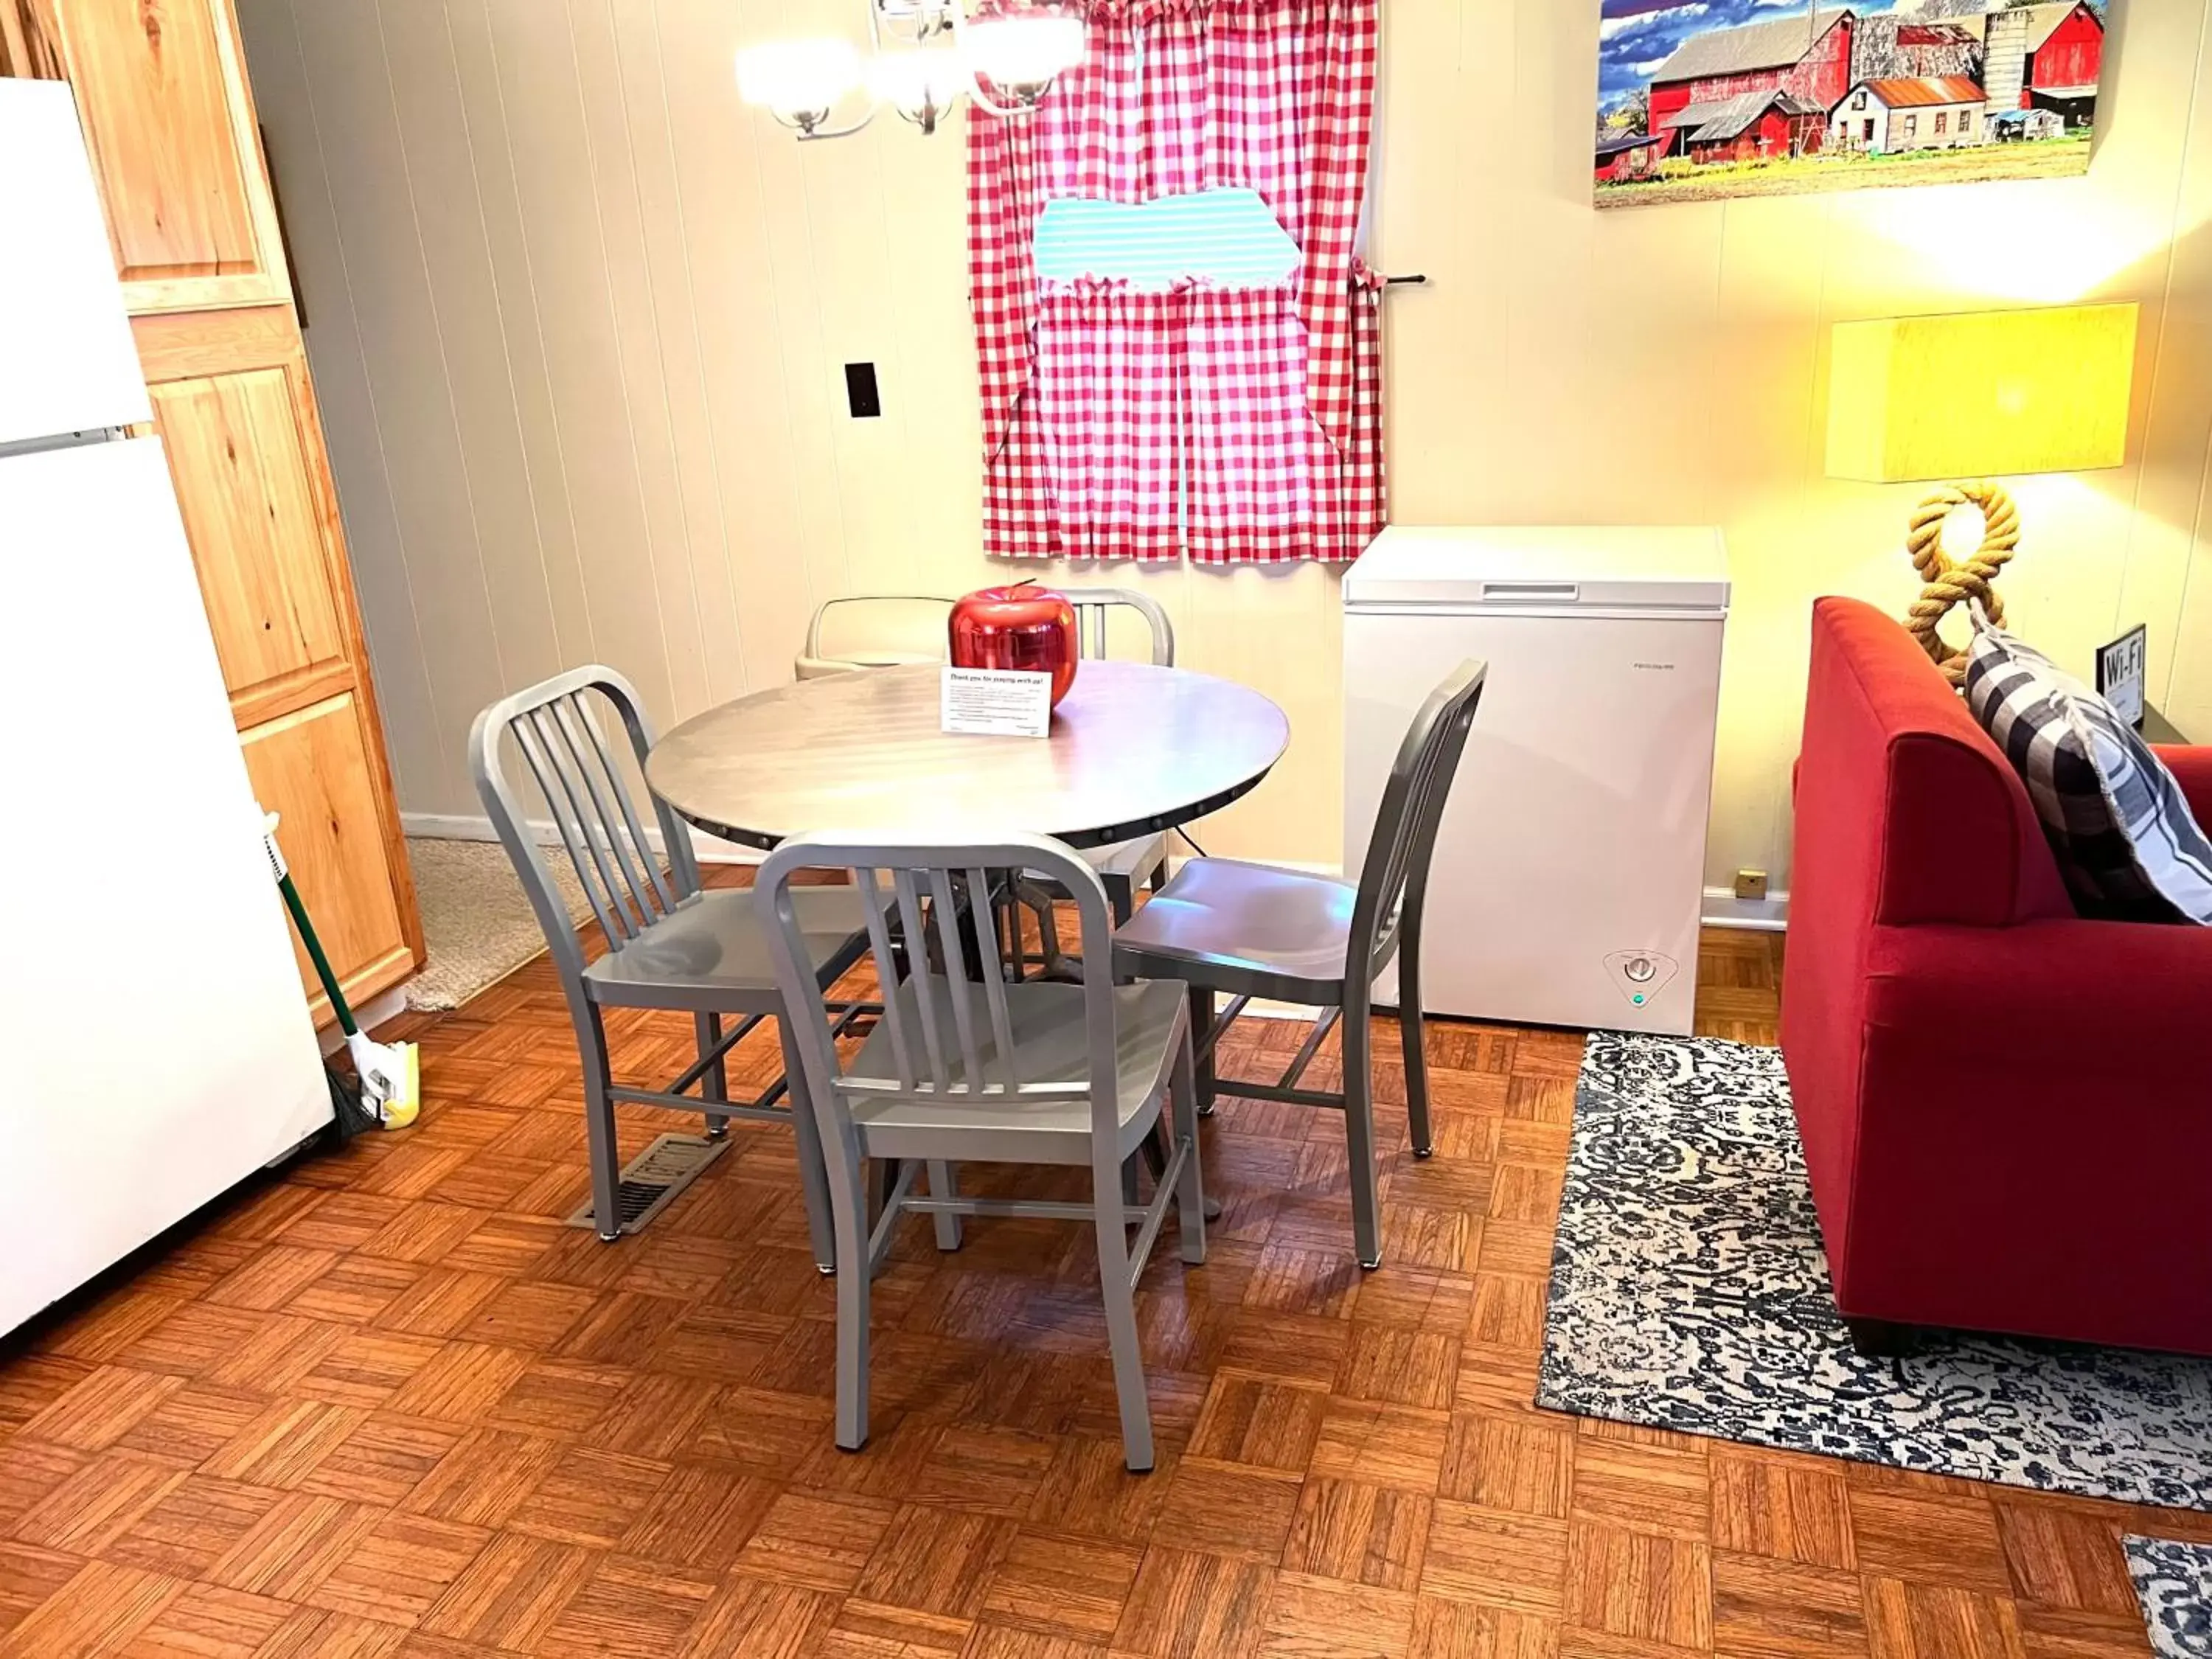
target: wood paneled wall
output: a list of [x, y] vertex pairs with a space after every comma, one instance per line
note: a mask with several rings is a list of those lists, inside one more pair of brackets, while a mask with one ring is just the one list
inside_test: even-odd
[[[858, 0], [240, 0], [254, 82], [288, 212], [314, 362], [406, 809], [472, 815], [462, 747], [473, 713], [502, 691], [588, 656], [623, 667], [665, 720], [786, 677], [813, 603], [845, 591], [956, 591], [979, 581], [977, 426], [965, 300], [960, 134], [925, 140], [889, 118], [859, 139], [802, 147], [738, 105], [729, 68], [738, 45], [786, 30], [858, 27]], [[2212, 108], [2204, 0], [2121, 0], [2107, 68], [2110, 118], [2088, 179], [1595, 212], [1586, 145], [1597, 19], [1591, 0], [1389, 0], [1374, 261], [1433, 279], [1389, 300], [1393, 510], [1401, 522], [1721, 522], [1730, 534], [1736, 579], [1710, 871], [1765, 866], [1786, 886], [1788, 764], [1796, 751], [1809, 599], [1840, 590], [1901, 605], [1912, 589], [1901, 528], [1918, 489], [1830, 483], [1822, 476], [1826, 336], [1839, 319], [2093, 297], [2145, 305], [2134, 444], [2126, 470], [2024, 486], [2031, 540], [2007, 580], [2015, 624], [2076, 665], [2124, 624], [2151, 623], [2155, 692], [2182, 726], [2212, 735], [2212, 590], [2201, 538], [2212, 409]], [[1277, 779], [1212, 826], [1212, 848], [1326, 864], [1339, 856], [1340, 663], [1332, 573], [1081, 573], [1144, 583], [1175, 612], [1185, 662], [1257, 684], [1285, 704], [1297, 736]], [[845, 416], [842, 365], [879, 365], [884, 418]]]

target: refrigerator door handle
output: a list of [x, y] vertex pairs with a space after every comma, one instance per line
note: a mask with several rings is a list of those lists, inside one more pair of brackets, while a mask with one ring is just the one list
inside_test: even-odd
[[1578, 602], [1581, 586], [1575, 583], [1509, 580], [1485, 580], [1481, 588], [1481, 599], [1486, 602], [1570, 604]]

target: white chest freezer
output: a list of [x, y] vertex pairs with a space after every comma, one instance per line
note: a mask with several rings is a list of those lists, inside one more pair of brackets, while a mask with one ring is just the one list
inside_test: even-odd
[[[1345, 577], [1346, 870], [1357, 875], [1385, 779], [1411, 720], [1433, 686], [1462, 659], [1486, 659], [1489, 676], [1435, 848], [1423, 927], [1421, 996], [1426, 1012], [1505, 1022], [1687, 1034], [1692, 1027], [1723, 640], [1730, 592], [1723, 536], [1713, 528], [1393, 528], [1376, 541]], [[1395, 969], [1376, 985], [1377, 1003], [1397, 1004]]]

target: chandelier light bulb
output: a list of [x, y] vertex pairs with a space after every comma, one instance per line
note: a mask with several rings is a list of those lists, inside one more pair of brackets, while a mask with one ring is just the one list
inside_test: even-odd
[[868, 65], [868, 82], [872, 94], [927, 134], [969, 88], [969, 74], [959, 54], [947, 47], [880, 53]]
[[1083, 62], [1087, 41], [1086, 26], [1080, 18], [1044, 14], [987, 17], [967, 24], [963, 34], [969, 67], [1001, 98], [1023, 107], [1032, 106], [1048, 92], [1054, 78]]
[[740, 95], [746, 103], [768, 109], [779, 122], [811, 134], [826, 121], [831, 111], [859, 84], [862, 74], [860, 55], [850, 42], [831, 37], [770, 42], [748, 48], [737, 54], [735, 69]]

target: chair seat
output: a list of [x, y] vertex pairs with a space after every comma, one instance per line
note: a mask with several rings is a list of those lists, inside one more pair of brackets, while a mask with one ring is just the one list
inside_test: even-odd
[[1084, 850], [1079, 856], [1103, 878], [1119, 878], [1134, 885], [1165, 861], [1167, 853], [1166, 836], [1157, 835]]
[[1266, 865], [1223, 859], [1190, 860], [1115, 936], [1115, 967], [1122, 974], [1173, 976], [1208, 989], [1329, 1006], [1340, 1000], [1357, 888], [1346, 881]]
[[[586, 995], [601, 1005], [708, 1012], [776, 1012], [781, 1006], [767, 932], [758, 920], [754, 893], [746, 890], [706, 890], [653, 925], [640, 938], [586, 965], [582, 975]], [[858, 893], [849, 887], [795, 887], [790, 895], [817, 972], [830, 979], [843, 972], [865, 948], [866, 915]]]
[[[947, 1097], [924, 1102], [870, 1099], [864, 1092], [849, 1097], [852, 1114], [867, 1157], [1088, 1164], [1091, 1152], [1091, 1107], [1087, 1097], [1042, 1100]], [[1176, 1057], [1188, 1006], [1183, 985], [1158, 980], [1115, 988], [1120, 1123], [1125, 1154], [1143, 1139]], [[1091, 1075], [1083, 986], [1019, 982], [1006, 987], [1018, 1077], [1023, 1085], [1086, 1084]], [[888, 1018], [879, 1022], [845, 1069], [849, 1080], [895, 1084], [900, 1079]], [[941, 975], [931, 975], [927, 984], [946, 1065], [956, 1083], [963, 1078], [962, 1050], [951, 1007], [951, 988]], [[1004, 1080], [982, 985], [966, 987], [985, 1081], [994, 1085]], [[898, 994], [902, 1025], [917, 1076], [927, 1079], [929, 1066], [915, 982], [911, 981]]]

